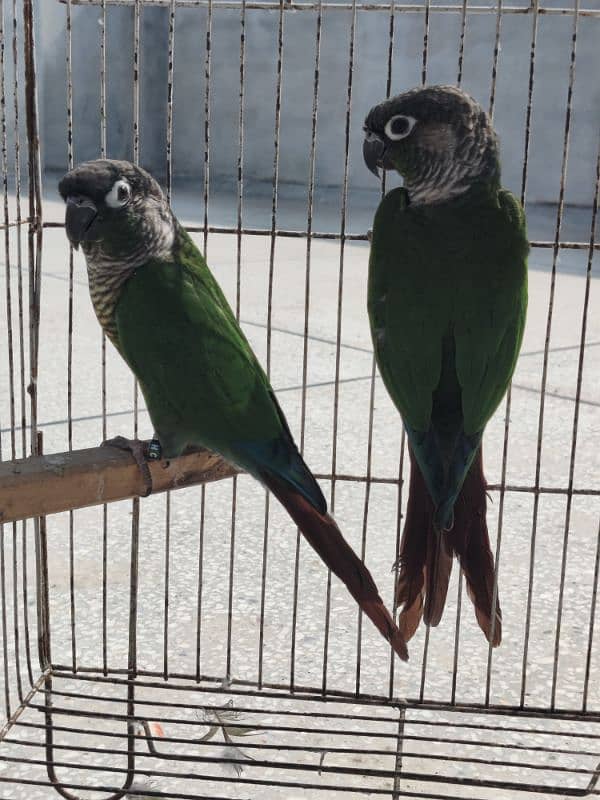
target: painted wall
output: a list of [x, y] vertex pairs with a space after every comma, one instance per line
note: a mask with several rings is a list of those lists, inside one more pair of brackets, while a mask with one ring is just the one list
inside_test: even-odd
[[[538, 22], [528, 183], [528, 200], [552, 202], [558, 198], [573, 27], [573, 15], [545, 15]], [[245, 23], [244, 144], [244, 174], [247, 182], [270, 181], [273, 167], [278, 11], [247, 10]], [[284, 12], [283, 74], [280, 141], [280, 181], [305, 184], [308, 177], [317, 11]], [[207, 8], [179, 8], [176, 12], [173, 159], [175, 174], [202, 179], [204, 159], [204, 117]], [[317, 140], [317, 184], [336, 187], [343, 181], [345, 117], [352, 13], [346, 9], [323, 11]], [[600, 120], [600, 18], [579, 17], [570, 146], [566, 188], [567, 202], [586, 205], [592, 202]], [[504, 14], [502, 20], [494, 121], [502, 140], [504, 183], [518, 192], [521, 185], [533, 18], [523, 14]], [[211, 181], [235, 182], [237, 170], [240, 58], [240, 11], [215, 8], [212, 21], [211, 142]], [[67, 164], [66, 113], [66, 6], [52, 0], [38, 0], [42, 135], [45, 166], [62, 170]], [[145, 8], [142, 13], [140, 61], [141, 162], [158, 174], [164, 174], [165, 162], [168, 53], [168, 8]], [[360, 156], [362, 120], [371, 106], [385, 96], [390, 12], [362, 12], [356, 14], [349, 175], [351, 189], [374, 186]], [[101, 11], [98, 6], [72, 7], [72, 52], [75, 161], [96, 157], [100, 147], [100, 55]], [[131, 157], [133, 93], [132, 88], [133, 8], [109, 6], [106, 27], [108, 154], [112, 157]], [[487, 106], [489, 99], [497, 15], [470, 13], [464, 43], [463, 86]], [[421, 82], [424, 18], [420, 12], [396, 14], [392, 90], [397, 92]], [[427, 82], [454, 83], [457, 78], [461, 15], [431, 11]]]

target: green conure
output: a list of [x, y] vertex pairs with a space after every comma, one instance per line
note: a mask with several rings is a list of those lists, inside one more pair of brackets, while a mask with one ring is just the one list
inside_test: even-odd
[[492, 646], [501, 642], [501, 614], [498, 599], [493, 610], [494, 568], [486, 521], [486, 484], [483, 472], [481, 446], [483, 431], [509, 386], [521, 344], [526, 315], [528, 243], [523, 209], [515, 197], [501, 186], [498, 142], [487, 113], [465, 93], [453, 87], [435, 86], [410, 90], [374, 107], [366, 117], [363, 153], [367, 166], [378, 176], [378, 167], [400, 173], [404, 185], [389, 192], [378, 206], [373, 225], [369, 267], [368, 310], [377, 362], [385, 384], [402, 417], [408, 438], [411, 463], [410, 489], [400, 554], [397, 605], [402, 607], [398, 625], [408, 641], [423, 618], [427, 624], [438, 625], [443, 612], [454, 553], [460, 561], [479, 624]]
[[174, 216], [157, 182], [147, 172], [126, 161], [98, 160], [82, 164], [63, 178], [58, 188], [66, 204], [66, 232], [73, 246], [81, 245], [86, 258], [91, 297], [98, 320], [139, 381], [164, 457], [175, 457], [191, 446], [209, 447], [254, 476], [275, 494], [325, 563], [344, 582], [360, 606], [403, 659], [408, 658], [403, 638], [383, 603], [369, 571], [346, 542], [327, 509], [323, 494], [297, 449], [284, 416], [266, 376], [199, 250]]

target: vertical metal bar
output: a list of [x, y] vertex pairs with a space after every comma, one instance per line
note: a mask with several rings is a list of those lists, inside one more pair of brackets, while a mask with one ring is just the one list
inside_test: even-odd
[[[580, 0], [575, 0], [573, 19], [572, 44], [569, 71], [569, 78], [561, 171], [561, 176], [555, 233], [553, 252], [552, 274], [543, 367], [542, 384], [542, 394], [540, 404], [539, 434], [536, 464], [536, 488], [539, 488], [539, 479], [543, 430], [543, 416], [547, 374], [548, 357], [556, 279], [556, 272], [559, 249], [564, 201], [571, 123], [571, 117], [576, 58]], [[572, 473], [569, 486], [561, 562], [561, 574], [557, 614], [557, 622], [555, 642], [553, 674], [550, 706], [553, 711], [555, 705], [560, 641], [561, 621], [568, 546], [570, 515], [572, 499]], [[579, 374], [578, 379], [579, 389], [581, 377]], [[575, 443], [572, 448], [574, 452]]]
[[463, 575], [461, 570], [459, 570], [457, 598], [457, 605], [455, 631], [454, 644], [454, 651], [452, 677], [451, 694], [451, 703], [456, 704], [456, 694], [459, 656], [460, 640], [460, 624], [462, 609]]
[[[371, 487], [373, 434], [375, 399], [375, 385], [377, 370], [375, 353], [373, 353], [371, 368], [369, 403], [368, 434], [366, 477], [361, 546], [361, 558], [364, 562], [366, 558], [366, 545], [368, 526], [368, 518]], [[390, 97], [392, 76], [395, 11], [394, 4], [392, 0], [388, 33], [386, 99]], [[356, 694], [360, 694], [360, 682], [362, 647], [362, 630], [363, 612], [358, 608], [357, 617], [357, 651], [356, 674]], [[385, 180], [386, 174], [383, 170], [382, 177], [382, 198], [385, 194]], [[390, 669], [393, 677], [393, 649], [390, 647], [391, 659]]]
[[[100, 37], [100, 157], [105, 159], [107, 155], [107, 117], [106, 94], [106, 27], [107, 23], [106, 0], [101, 0]], [[107, 573], [108, 563], [108, 505], [103, 503], [102, 512], [102, 654], [103, 674], [108, 675], [107, 627], [108, 607], [108, 577]], [[107, 440], [107, 344], [105, 331], [101, 328], [101, 403], [102, 425], [102, 441]]]
[[[277, 42], [276, 88], [275, 97], [274, 144], [272, 187], [272, 200], [270, 242], [267, 311], [267, 378], [271, 377], [272, 315], [272, 308], [274, 273], [278, 198], [279, 164], [279, 146], [281, 111], [283, 54], [284, 14], [284, 0], [280, 0], [278, 21]], [[270, 504], [269, 493], [265, 492], [265, 503], [262, 560], [261, 573], [261, 590], [259, 636], [258, 675], [258, 687], [262, 687], [264, 644], [264, 614], [265, 610], [268, 545], [269, 517]]]
[[404, 794], [401, 790], [401, 781], [403, 757], [403, 743], [406, 718], [406, 710], [404, 706], [399, 709], [399, 714], [397, 738], [394, 773], [394, 778], [392, 796], [392, 800], [398, 800]]
[[165, 544], [164, 557], [165, 561], [164, 574], [164, 595], [163, 618], [163, 676], [166, 681], [169, 675], [168, 664], [169, 642], [169, 615], [170, 593], [170, 545], [171, 503], [171, 493], [167, 491], [166, 500], [165, 523]]
[[492, 66], [489, 111], [490, 116], [493, 119], [495, 100], [498, 67], [500, 48], [501, 25], [502, 19], [502, 0], [497, 0], [497, 8], [495, 34], [493, 55]]
[[[422, 84], [425, 85], [427, 81], [428, 60], [429, 38], [430, 12], [430, 0], [426, 0], [424, 12], [424, 30], [422, 60]], [[423, 654], [422, 659], [421, 681], [420, 690], [420, 699], [423, 700], [424, 696], [429, 647], [430, 629], [428, 625], [426, 628]]]
[[[501, 473], [501, 483], [499, 495], [499, 509], [496, 546], [494, 565], [494, 578], [491, 608], [495, 609], [498, 597], [498, 582], [500, 559], [504, 508], [510, 420], [511, 392], [509, 388], [506, 399], [503, 450]], [[495, 106], [496, 89], [499, 58], [502, 15], [502, 0], [497, 0], [498, 4], [497, 9], [491, 80], [489, 108], [489, 114], [493, 121]], [[488, 647], [486, 678], [485, 703], [489, 704], [490, 696], [493, 653], [493, 648], [490, 643]], [[496, 622], [496, 615], [492, 612], [490, 639], [494, 638]]]
[[[173, 174], [172, 161], [173, 115], [174, 68], [175, 46], [175, 0], [170, 0], [169, 11], [168, 58], [167, 99], [166, 159], [166, 186], [167, 200], [171, 203]], [[167, 491], [166, 498], [165, 521], [165, 563], [163, 649], [163, 676], [166, 681], [168, 677], [169, 618], [170, 588], [170, 535], [171, 513], [171, 493]]]
[[429, 39], [430, 17], [430, 12], [431, 0], [425, 0], [424, 17], [424, 30], [423, 39], [422, 62], [422, 70], [421, 81], [424, 86], [427, 82], [428, 60]]
[[13, 26], [12, 47], [14, 76], [13, 93], [15, 141], [14, 146], [15, 192], [17, 234], [17, 288], [19, 325], [20, 397], [21, 452], [23, 457], [27, 455], [26, 432], [26, 412], [25, 357], [24, 311], [23, 292], [23, 275], [21, 225], [22, 221], [21, 200], [20, 127], [19, 76], [18, 41], [17, 7], [16, 0], [13, 0], [12, 11]]
[[[135, 0], [133, 24], [133, 74], [132, 78], [133, 100], [132, 138], [133, 162], [139, 165], [140, 135], [140, 34], [141, 12], [140, 0]], [[134, 438], [138, 437], [139, 394], [137, 381], [134, 377], [133, 386], [134, 428]], [[133, 510], [134, 515], [139, 512], [139, 504], [133, 503]]]
[[466, 34], [467, 10], [467, 6], [468, 0], [462, 0], [461, 17], [460, 35], [458, 53], [458, 63], [457, 86], [460, 87], [462, 82], [463, 73], [465, 40]]
[[232, 639], [233, 609], [234, 577], [235, 553], [236, 513], [237, 509], [237, 482], [235, 476], [232, 481], [232, 494], [230, 551], [228, 581], [229, 590], [228, 593], [228, 612], [227, 635], [226, 678], [231, 678]]
[[[373, 352], [371, 367], [369, 399], [368, 432], [366, 475], [363, 515], [360, 558], [364, 562], [366, 558], [366, 543], [368, 527], [368, 519], [372, 472], [373, 427], [374, 421], [376, 365], [375, 355]], [[359, 606], [357, 613], [357, 643], [355, 693], [360, 695], [361, 664], [362, 656], [362, 629], [363, 613]]]
[[206, 28], [205, 67], [205, 87], [204, 110], [204, 165], [203, 188], [204, 220], [203, 246], [205, 258], [207, 253], [209, 199], [210, 157], [211, 83], [211, 56], [212, 50], [211, 46], [212, 28], [212, 0], [208, 0]]
[[29, 335], [30, 381], [28, 387], [30, 398], [30, 425], [32, 454], [36, 454], [37, 442], [37, 391], [41, 281], [41, 264], [43, 235], [41, 189], [40, 145], [38, 127], [38, 108], [36, 78], [34, 16], [32, 0], [23, 0], [23, 8], [25, 72], [25, 93], [28, 151], [29, 205], [28, 246], [29, 276]]
[[[452, 678], [451, 699], [453, 705], [456, 701], [456, 694], [459, 658], [462, 603], [463, 582], [464, 578], [462, 569], [458, 568], [457, 604], [455, 624], [454, 647]], [[459, 44], [458, 51], [457, 80], [457, 87], [461, 88], [463, 76], [465, 46], [466, 36], [467, 12], [468, 0], [462, 0]]]
[[423, 650], [419, 696], [419, 700], [422, 702], [425, 697], [425, 693], [426, 675], [428, 662], [429, 646], [431, 626], [426, 626]]
[[11, 715], [10, 681], [9, 672], [8, 647], [8, 634], [7, 621], [6, 598], [5, 563], [5, 525], [0, 522], [0, 580], [1, 602], [2, 638], [3, 662], [4, 688], [5, 702], [5, 712], [7, 720]]
[[[396, 533], [395, 556], [394, 568], [395, 572], [393, 591], [392, 606], [395, 615], [397, 608], [396, 598], [399, 579], [399, 564], [401, 548], [403, 493], [403, 477], [406, 449], [406, 435], [404, 427], [402, 425], [398, 470], [398, 498], [396, 524]], [[394, 669], [396, 658], [395, 653], [392, 648], [390, 655], [390, 667], [389, 688], [388, 695], [390, 699], [394, 697]]]
[[596, 611], [596, 606], [598, 594], [598, 587], [600, 572], [600, 523], [599, 521], [596, 550], [594, 573], [590, 606], [590, 619], [588, 637], [588, 641], [582, 703], [582, 710], [585, 714], [587, 710], [589, 687], [592, 657], [593, 653], [594, 635]]
[[[205, 148], [204, 159], [203, 193], [204, 219], [203, 246], [205, 258], [207, 257], [210, 174], [210, 144], [211, 78], [212, 56], [211, 40], [212, 36], [212, 0], [208, 0], [206, 26], [205, 65], [204, 134], [204, 144]], [[202, 598], [203, 570], [203, 561], [206, 490], [206, 485], [201, 486], [200, 523], [198, 565], [197, 609], [196, 652], [196, 680], [200, 681], [201, 669]]]
[[[528, 175], [528, 164], [531, 136], [531, 126], [537, 40], [539, 15], [538, 0], [533, 0], [532, 9], [533, 15], [530, 51], [528, 97], [525, 126], [524, 153], [520, 203], [525, 207]], [[525, 701], [527, 674], [527, 665], [532, 609], [536, 546], [537, 522], [537, 510], [534, 513], [530, 546], [528, 587], [521, 676], [520, 706], [524, 707]], [[538, 496], [534, 495], [534, 509], [537, 509]]]
[[13, 633], [14, 645], [15, 669], [17, 685], [17, 692], [19, 703], [23, 703], [23, 695], [21, 669], [19, 618], [19, 587], [17, 561], [18, 545], [18, 532], [17, 523], [13, 523], [12, 529], [13, 533], [12, 540], [12, 558], [13, 608]]
[[[51, 666], [51, 639], [49, 597], [48, 559], [46, 517], [39, 517], [35, 529], [36, 564], [37, 570], [37, 617], [38, 639], [38, 655], [41, 668], [43, 672]], [[37, 432], [36, 451], [39, 455], [43, 454], [43, 432]]]
[[[339, 386], [341, 359], [341, 341], [343, 298], [347, 212], [347, 203], [349, 172], [350, 127], [351, 123], [353, 79], [356, 23], [356, 0], [352, 1], [346, 104], [343, 180], [341, 202], [339, 274], [338, 283], [336, 339], [334, 405], [331, 470], [332, 475], [331, 496], [331, 511], [334, 512], [335, 506], [336, 475], [337, 467], [337, 440], [339, 405]], [[331, 570], [328, 571], [323, 673], [322, 678], [322, 690], [325, 694], [327, 687], [327, 677], [329, 634], [331, 607]]]
[[241, 258], [243, 214], [243, 189], [244, 133], [244, 111], [245, 89], [245, 50], [246, 0], [242, 0], [240, 6], [240, 45], [239, 68], [240, 77], [239, 88], [238, 136], [237, 173], [237, 219], [236, 242], [237, 246], [236, 253], [236, 300], [235, 305], [236, 317], [239, 321], [241, 297]]
[[100, 52], [100, 151], [101, 158], [106, 158], [107, 150], [106, 89], [106, 26], [107, 22], [106, 7], [106, 0], [101, 0], [100, 19], [100, 38], [99, 42]]
[[[3, 194], [5, 261], [7, 341], [8, 351], [8, 379], [10, 426], [11, 430], [10, 440], [11, 444], [10, 452], [12, 460], [16, 458], [16, 413], [14, 353], [11, 272], [10, 237], [8, 195], [8, 150], [6, 116], [5, 55], [4, 0], [0, 0], [0, 121], [2, 136], [2, 172]], [[23, 699], [20, 669], [20, 657], [18, 615], [18, 588], [16, 554], [17, 532], [17, 523], [12, 524], [13, 557], [13, 616], [15, 665], [19, 702]], [[5, 549], [4, 526], [1, 526], [2, 566], [2, 593], [3, 639], [4, 654], [6, 654], [8, 631], [7, 626], [5, 602]], [[5, 692], [9, 691], [8, 675], [5, 671]], [[17, 237], [21, 230], [17, 227]]]
[[22, 571], [23, 620], [24, 624], [24, 636], [26, 657], [27, 671], [30, 686], [33, 686], [34, 680], [31, 659], [31, 648], [29, 624], [29, 599], [28, 576], [28, 539], [26, 522], [24, 522], [21, 530], [22, 534], [21, 539], [21, 554], [23, 566]]
[[171, 203], [172, 183], [172, 151], [173, 129], [173, 99], [174, 77], [175, 35], [175, 0], [170, 0], [169, 11], [168, 56], [167, 102], [167, 119], [166, 142], [166, 181], [167, 199]]
[[[27, 456], [27, 439], [26, 435], [27, 425], [26, 415], [25, 346], [24, 309], [22, 234], [21, 227], [22, 221], [21, 198], [20, 106], [19, 55], [17, 1], [13, 0], [12, 5], [12, 56], [14, 74], [13, 89], [14, 124], [15, 136], [14, 151], [15, 192], [17, 235], [17, 286], [20, 376], [20, 417], [21, 439], [21, 457]], [[29, 601], [27, 547], [27, 521], [23, 521], [21, 528], [22, 585], [24, 640], [28, 678], [31, 687], [34, 681], [31, 660], [31, 653], [29, 629]]]
[[[68, 451], [72, 450], [73, 444], [72, 397], [73, 355], [73, 332], [74, 310], [73, 304], [74, 272], [73, 248], [69, 244], [68, 307], [67, 358], [67, 419]], [[74, 164], [73, 147], [73, 92], [72, 53], [72, 35], [71, 0], [67, 0], [66, 7], [66, 62], [67, 84], [67, 152], [68, 168], [72, 169]], [[69, 510], [69, 583], [70, 605], [71, 649], [71, 660], [73, 672], [77, 672], [76, 612], [75, 566], [74, 543], [74, 512]]]
[[139, 134], [140, 112], [140, 31], [141, 9], [140, 0], [134, 0], [133, 35], [133, 73], [132, 80], [133, 100], [132, 139], [133, 160], [135, 164], [139, 164]]
[[[128, 752], [127, 759], [128, 769], [126, 783], [127, 788], [132, 784], [135, 773], [135, 738], [136, 734], [135, 709], [135, 679], [138, 670], [137, 657], [138, 578], [139, 562], [140, 500], [136, 497], [132, 502], [132, 511], [130, 571], [129, 615], [128, 638], [127, 728], [127, 742]], [[141, 12], [140, 0], [135, 0], [133, 19], [133, 130], [133, 162], [139, 165], [140, 91], [140, 34]], [[138, 436], [138, 401], [139, 395], [137, 382], [134, 378], [134, 438]]]
[[[391, 601], [394, 617], [397, 609], [396, 599], [398, 586], [400, 566], [399, 562], [401, 547], [403, 495], [403, 475], [405, 451], [405, 431], [401, 422], [401, 436], [398, 466], [398, 496], [396, 518], [396, 533], [394, 569], [393, 594]], [[395, 0], [392, 0], [390, 7], [389, 34], [386, 97], [390, 97], [392, 76], [395, 30]], [[394, 675], [396, 659], [395, 651], [390, 647], [390, 663], [388, 697], [393, 699], [394, 693]], [[386, 171], [382, 172], [382, 195], [385, 191]]]
[[6, 117], [5, 60], [4, 1], [0, 0], [0, 121], [2, 145], [2, 174], [3, 198], [4, 240], [6, 308], [8, 373], [9, 412], [11, 434], [10, 438], [11, 444], [10, 452], [12, 460], [16, 458], [16, 448], [15, 377], [12, 302], [11, 267], [9, 214], [8, 195], [8, 151]]
[[202, 622], [202, 598], [203, 576], [203, 558], [205, 523], [205, 498], [206, 486], [204, 483], [201, 488], [200, 522], [199, 529], [198, 564], [197, 606], [196, 631], [196, 671], [195, 678], [199, 683], [201, 674], [201, 644]]
[[[308, 340], [310, 309], [312, 242], [316, 156], [316, 146], [320, 76], [321, 37], [322, 33], [322, 0], [319, 0], [316, 20], [312, 110], [311, 123], [311, 137], [307, 191], [307, 214], [304, 301], [304, 318], [302, 370], [301, 408], [300, 453], [304, 451], [306, 427], [306, 411], [308, 364]], [[295, 680], [295, 659], [300, 557], [301, 547], [301, 534], [297, 531], [295, 556], [290, 663], [290, 685], [293, 691]]]
[[[240, 7], [240, 58], [239, 111], [237, 173], [237, 222], [236, 245], [236, 318], [239, 322], [240, 314], [241, 292], [241, 262], [242, 240], [243, 206], [243, 171], [244, 149], [244, 109], [245, 87], [245, 35], [246, 13], [246, 0], [242, 0]], [[237, 493], [237, 476], [234, 476], [232, 482], [232, 500], [229, 581], [226, 676], [230, 678], [231, 672], [232, 627], [233, 613], [234, 575]]]

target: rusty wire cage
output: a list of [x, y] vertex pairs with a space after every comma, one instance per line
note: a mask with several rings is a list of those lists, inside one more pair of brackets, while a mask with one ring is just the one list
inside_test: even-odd
[[[600, 287], [593, 273], [600, 171], [597, 128], [592, 131], [593, 155], [580, 134], [598, 122], [598, 86], [580, 88], [575, 76], [599, 75], [597, 2], [491, 2], [276, 0], [6, 0], [0, 3], [0, 57], [4, 252], [0, 418], [2, 461], [88, 447], [115, 433], [152, 432], [130, 375], [103, 339], [92, 315], [82, 264], [69, 250], [65, 238], [38, 105], [62, 74], [65, 105], [43, 112], [63, 116], [59, 130], [64, 166], [100, 154], [146, 161], [153, 150], [176, 210], [205, 252], [280, 394], [289, 422], [347, 537], [366, 560], [391, 606], [394, 593], [393, 563], [399, 549], [406, 461], [400, 422], [376, 374], [365, 318], [367, 229], [379, 193], [352, 189], [365, 107], [356, 103], [357, 86], [365, 85], [366, 51], [375, 48], [379, 64], [372, 102], [422, 80], [463, 84], [479, 80], [505, 140], [518, 141], [517, 190], [527, 205], [532, 236], [530, 325], [511, 393], [488, 428], [485, 451], [492, 503], [489, 514], [505, 621], [504, 643], [492, 652], [479, 634], [456, 567], [442, 625], [416, 634], [409, 664], [399, 663], [260, 487], [244, 475], [163, 495], [1, 525], [0, 558], [2, 726], [0, 734], [1, 798], [216, 798], [385, 797], [456, 798], [600, 796], [600, 642], [597, 614], [600, 544], [598, 329]], [[557, 136], [552, 154], [544, 150], [545, 114], [536, 117], [537, 88], [551, 70]], [[199, 177], [177, 178], [178, 129], [192, 115]], [[554, 193], [545, 206], [534, 203], [529, 182], [532, 159], [542, 172], [554, 160]], [[295, 187], [282, 174], [282, 161], [292, 128], [305, 142]], [[338, 179], [331, 189], [319, 149], [331, 118], [337, 119], [336, 147], [324, 159], [337, 161]], [[43, 75], [35, 54], [50, 6], [58, 25]], [[568, 158], [584, 159], [588, 186], [570, 203]], [[269, 156], [267, 183], [253, 185], [258, 141]], [[519, 128], [504, 126], [498, 104], [519, 105]], [[115, 91], [127, 100], [126, 113], [110, 133]], [[510, 42], [520, 42], [517, 68], [503, 81]], [[160, 31], [161, 48], [143, 49], [150, 24]], [[79, 144], [79, 126], [95, 129], [93, 144]], [[486, 71], [468, 61], [474, 49], [485, 52]], [[216, 106], [225, 108], [229, 125], [215, 127]], [[272, 88], [257, 95], [252, 87], [267, 74]], [[251, 48], [258, 31], [267, 32], [268, 47]], [[335, 49], [336, 68], [322, 61], [327, 47]], [[47, 456], [47, 464], [60, 474], [61, 456]], [[228, 64], [236, 81], [217, 84]], [[227, 149], [229, 179], [217, 157]], [[85, 49], [73, 48], [86, 25]], [[435, 61], [443, 49], [449, 68]]]

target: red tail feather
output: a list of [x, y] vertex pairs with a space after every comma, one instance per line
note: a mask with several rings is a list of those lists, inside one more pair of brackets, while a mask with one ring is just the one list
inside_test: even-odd
[[467, 581], [467, 591], [474, 605], [478, 623], [492, 645], [497, 646], [501, 640], [501, 615], [498, 598], [496, 602], [495, 622], [492, 629], [492, 607], [494, 576], [494, 567], [486, 521], [486, 485], [480, 448], [454, 507], [454, 526], [450, 531], [438, 532], [434, 525], [434, 507], [419, 468], [411, 452], [411, 472], [408, 504], [399, 560], [400, 570], [395, 604], [402, 607], [399, 619], [399, 627], [407, 641], [413, 636], [423, 615], [426, 624], [435, 626], [440, 622], [445, 604], [452, 565], [453, 552], [457, 555]]
[[404, 637], [383, 603], [371, 574], [346, 541], [330, 514], [321, 514], [300, 494], [290, 486], [269, 475], [262, 475], [264, 482], [286, 509], [307, 540], [324, 562], [344, 583], [361, 608], [373, 622], [401, 659], [408, 660], [408, 653]]
[[494, 561], [490, 546], [486, 517], [487, 498], [486, 494], [487, 486], [483, 470], [482, 452], [480, 448], [465, 481], [461, 492], [455, 506], [455, 523], [451, 532], [453, 548], [460, 562], [466, 581], [468, 595], [473, 602], [478, 623], [492, 646], [499, 646], [502, 636], [502, 619], [498, 595], [496, 597], [494, 621], [492, 619], [492, 607], [494, 580]]

